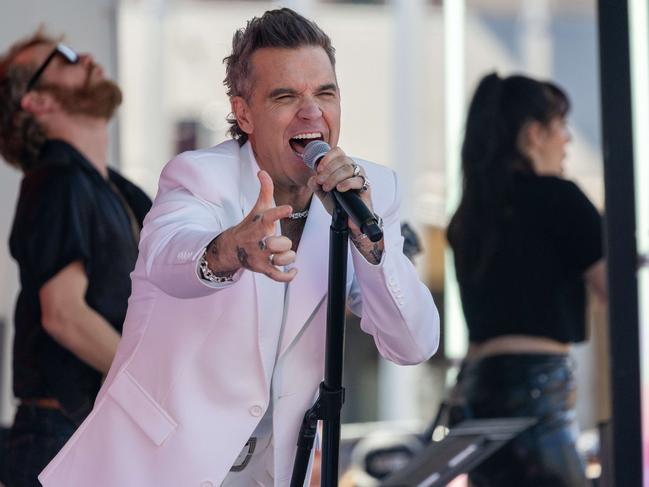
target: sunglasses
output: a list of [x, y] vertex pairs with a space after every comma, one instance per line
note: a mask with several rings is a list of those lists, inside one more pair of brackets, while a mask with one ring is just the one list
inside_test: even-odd
[[58, 43], [57, 45], [40, 66], [30, 79], [27, 85], [26, 92], [28, 92], [33, 88], [40, 78], [47, 67], [57, 54], [61, 55], [66, 62], [70, 64], [75, 64], [79, 62], [80, 58], [78, 54], [70, 47], [62, 43]]

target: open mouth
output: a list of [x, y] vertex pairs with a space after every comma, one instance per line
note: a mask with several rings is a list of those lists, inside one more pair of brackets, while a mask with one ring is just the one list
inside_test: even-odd
[[304, 132], [296, 135], [290, 138], [289, 143], [293, 151], [297, 156], [302, 157], [305, 148], [308, 143], [314, 140], [324, 140], [323, 134], [320, 132]]

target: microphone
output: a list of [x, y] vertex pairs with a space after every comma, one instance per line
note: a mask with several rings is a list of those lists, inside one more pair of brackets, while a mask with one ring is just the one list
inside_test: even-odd
[[[369, 239], [373, 242], [379, 241], [383, 236], [383, 232], [379, 225], [377, 218], [368, 208], [360, 197], [358, 191], [352, 190], [344, 192], [339, 192], [335, 188], [330, 191], [347, 214], [352, 220]], [[320, 161], [332, 148], [324, 141], [316, 140], [307, 144], [303, 153], [303, 160], [308, 167], [314, 170]]]

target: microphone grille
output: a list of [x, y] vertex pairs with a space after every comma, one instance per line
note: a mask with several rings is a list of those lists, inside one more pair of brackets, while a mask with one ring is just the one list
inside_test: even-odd
[[305, 163], [309, 168], [314, 169], [321, 158], [328, 153], [331, 149], [329, 145], [325, 142], [320, 140], [314, 140], [316, 141], [309, 142], [306, 146], [302, 156]]

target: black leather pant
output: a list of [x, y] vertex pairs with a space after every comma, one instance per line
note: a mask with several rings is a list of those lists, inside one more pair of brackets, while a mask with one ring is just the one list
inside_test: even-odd
[[462, 419], [481, 418], [533, 416], [540, 418], [539, 423], [517, 437], [473, 470], [470, 475], [473, 485], [480, 487], [579, 487], [588, 485], [584, 472], [584, 467], [575, 447], [577, 431], [575, 419], [575, 384], [572, 361], [568, 356], [559, 354], [504, 354], [482, 358], [465, 365], [460, 375], [455, 396], [461, 400], [451, 409], [451, 421], [455, 423]]

